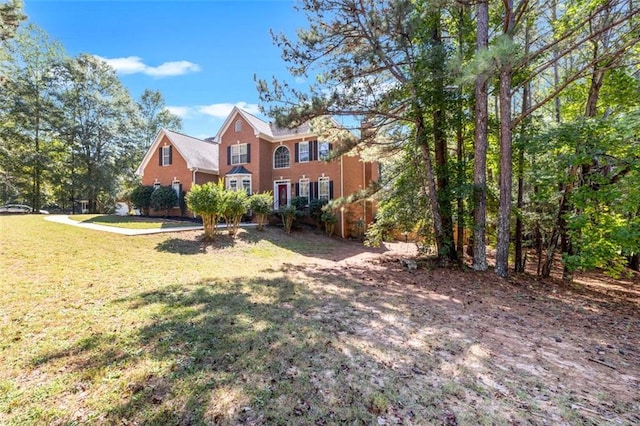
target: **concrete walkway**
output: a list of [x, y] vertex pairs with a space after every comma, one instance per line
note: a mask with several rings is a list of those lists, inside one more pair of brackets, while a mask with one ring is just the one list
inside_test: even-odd
[[196, 230], [203, 230], [203, 226], [201, 225], [179, 227], [144, 229], [138, 229], [122, 228], [113, 226], [109, 226], [91, 223], [87, 223], [70, 219], [67, 215], [50, 215], [45, 216], [45, 220], [58, 223], [86, 228], [101, 231], [115, 233], [128, 236], [154, 234], [160, 233]]

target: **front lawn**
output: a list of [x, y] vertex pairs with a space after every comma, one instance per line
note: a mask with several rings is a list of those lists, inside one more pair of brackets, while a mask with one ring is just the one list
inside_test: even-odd
[[129, 237], [45, 221], [42, 216], [0, 217], [0, 425], [127, 424], [187, 425], [214, 424], [314, 425], [319, 424], [637, 424], [640, 420], [640, 353], [640, 324], [638, 318], [640, 279], [609, 280], [598, 276], [569, 287], [553, 280], [542, 282], [523, 276], [500, 281], [493, 275], [444, 268], [407, 271], [397, 259], [414, 254], [410, 245], [388, 246], [384, 253], [307, 230], [287, 235], [279, 228], [243, 229], [235, 240], [221, 233], [213, 244], [200, 241], [202, 230]]
[[109, 215], [87, 214], [71, 215], [68, 217], [73, 220], [85, 223], [91, 223], [122, 228], [133, 229], [159, 229], [195, 226], [201, 225], [201, 223], [183, 220], [167, 219], [159, 217], [125, 216]]

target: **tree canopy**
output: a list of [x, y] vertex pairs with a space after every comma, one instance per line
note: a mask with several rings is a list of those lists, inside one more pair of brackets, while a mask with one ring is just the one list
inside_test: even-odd
[[[303, 86], [285, 80], [256, 78], [264, 110], [282, 125], [294, 125], [314, 117], [339, 116], [355, 133], [338, 147], [338, 153], [376, 151], [375, 158], [381, 159], [383, 171], [378, 193], [379, 219], [369, 232], [374, 237], [385, 235], [384, 227], [412, 224], [427, 248], [433, 242], [440, 261], [461, 261], [465, 245], [473, 255], [474, 269], [487, 269], [486, 243], [496, 248], [495, 271], [505, 277], [512, 258], [516, 272], [524, 270], [526, 257], [524, 245], [535, 247], [539, 273], [547, 274], [558, 248], [562, 254], [567, 279], [575, 269], [593, 265], [595, 241], [611, 240], [604, 263], [616, 271], [622, 258], [637, 259], [636, 213], [616, 205], [614, 218], [593, 213], [591, 205], [610, 188], [637, 181], [637, 140], [617, 127], [623, 122], [629, 126], [638, 110], [639, 70], [639, 5], [623, 0], [487, 2], [385, 0], [306, 0], [298, 6], [309, 22], [292, 38], [279, 34], [272, 35], [294, 79], [309, 81]], [[574, 138], [553, 146], [549, 142], [571, 127]], [[610, 132], [585, 133], [582, 122]], [[602, 223], [586, 232], [585, 221]], [[620, 145], [606, 140], [612, 133]]]

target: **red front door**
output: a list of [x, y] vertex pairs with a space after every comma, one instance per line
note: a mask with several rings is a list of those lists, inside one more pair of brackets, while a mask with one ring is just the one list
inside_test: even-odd
[[285, 182], [285, 184], [277, 184], [278, 207], [282, 207], [287, 206], [288, 202], [288, 192], [287, 190], [288, 186]]

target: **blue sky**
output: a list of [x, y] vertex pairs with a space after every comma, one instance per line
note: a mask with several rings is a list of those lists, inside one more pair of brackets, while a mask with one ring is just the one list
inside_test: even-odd
[[293, 10], [294, 0], [232, 1], [157, 0], [135, 1], [50, 0], [25, 0], [25, 11], [30, 21], [44, 29], [52, 38], [60, 42], [71, 56], [86, 52], [104, 58], [118, 70], [121, 80], [135, 99], [147, 88], [161, 91], [170, 110], [182, 117], [184, 133], [201, 138], [215, 135], [227, 114], [235, 104], [260, 117], [254, 74], [269, 81], [274, 74], [295, 84], [280, 56], [282, 52], [271, 42], [270, 29], [292, 36], [297, 28], [306, 26], [306, 19], [303, 13]]

